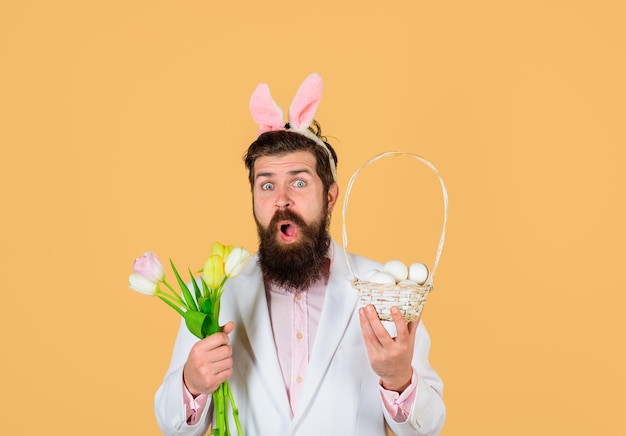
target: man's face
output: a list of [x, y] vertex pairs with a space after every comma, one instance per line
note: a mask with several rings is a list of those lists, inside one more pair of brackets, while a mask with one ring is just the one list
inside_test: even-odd
[[[278, 210], [287, 209], [298, 214], [308, 225], [318, 221], [324, 207], [324, 189], [322, 181], [316, 171], [316, 160], [314, 155], [307, 151], [300, 151], [280, 156], [264, 156], [257, 159], [254, 165], [254, 181], [253, 192], [254, 214], [258, 223], [266, 228]], [[298, 225], [290, 220], [281, 220], [273, 230], [282, 244], [288, 245], [297, 242], [300, 237], [300, 230]], [[336, 201], [338, 192], [337, 185], [333, 183], [327, 195], [328, 205], [328, 213], [332, 212]]]
[[332, 185], [328, 193], [324, 192], [323, 184], [315, 170], [315, 157], [311, 152], [302, 151], [280, 156], [269, 156], [258, 158], [254, 167], [254, 183], [253, 190], [254, 212], [260, 239], [259, 253], [261, 266], [267, 279], [281, 286], [288, 288], [305, 289], [320, 277], [321, 266], [324, 261], [330, 240], [327, 230], [328, 216], [336, 202], [338, 189], [336, 184]]

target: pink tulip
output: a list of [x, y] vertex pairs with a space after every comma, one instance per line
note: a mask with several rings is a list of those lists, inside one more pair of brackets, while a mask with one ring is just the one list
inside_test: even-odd
[[163, 267], [159, 259], [154, 253], [146, 252], [141, 257], [136, 259], [134, 264], [133, 271], [134, 273], [139, 275], [154, 283], [161, 282], [164, 278], [165, 275]]

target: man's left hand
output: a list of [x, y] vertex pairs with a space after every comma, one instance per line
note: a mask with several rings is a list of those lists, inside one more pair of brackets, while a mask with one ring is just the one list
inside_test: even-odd
[[413, 355], [415, 336], [420, 319], [406, 323], [397, 307], [391, 307], [391, 315], [397, 331], [397, 336], [393, 339], [383, 325], [378, 316], [372, 304], [359, 309], [360, 323], [371, 366], [375, 373], [380, 377], [383, 388], [393, 391], [402, 392], [410, 385], [413, 371], [411, 363]]

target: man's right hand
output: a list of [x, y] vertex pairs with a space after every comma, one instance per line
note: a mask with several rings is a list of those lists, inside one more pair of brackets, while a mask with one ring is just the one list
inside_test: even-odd
[[211, 394], [219, 387], [221, 383], [230, 378], [233, 372], [232, 349], [229, 345], [229, 339], [228, 334], [234, 329], [234, 323], [231, 321], [223, 326], [222, 331], [209, 336], [196, 343], [192, 348], [183, 369], [183, 380], [190, 393], [195, 397], [201, 394]]

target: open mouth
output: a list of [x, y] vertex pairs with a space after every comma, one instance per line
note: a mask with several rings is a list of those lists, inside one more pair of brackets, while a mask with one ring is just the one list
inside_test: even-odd
[[288, 243], [293, 242], [296, 238], [298, 234], [298, 226], [293, 223], [289, 221], [281, 221], [278, 225], [278, 233], [280, 237], [283, 241]]

